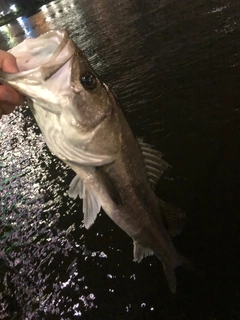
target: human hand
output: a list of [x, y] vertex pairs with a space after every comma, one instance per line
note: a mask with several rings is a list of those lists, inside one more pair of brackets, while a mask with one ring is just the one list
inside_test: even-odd
[[[0, 85], [0, 120], [2, 116], [2, 115], [11, 113], [17, 105], [23, 104], [25, 98], [21, 95], [15, 90], [9, 86], [7, 85]], [[16, 60], [14, 56], [7, 52], [2, 50], [0, 50], [0, 69], [1, 69], [6, 72], [11, 73], [15, 73], [19, 72], [16, 62]]]

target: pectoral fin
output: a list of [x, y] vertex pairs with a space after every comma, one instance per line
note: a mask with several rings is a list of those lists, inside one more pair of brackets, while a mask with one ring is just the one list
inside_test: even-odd
[[79, 196], [80, 199], [83, 199], [84, 185], [81, 179], [76, 175], [73, 179], [71, 183], [70, 182], [69, 190], [67, 192], [68, 196], [74, 200]]
[[134, 248], [133, 253], [134, 257], [134, 261], [139, 262], [145, 257], [149, 256], [154, 254], [154, 253], [151, 249], [143, 247], [143, 246], [138, 243], [139, 242], [134, 241]]
[[85, 190], [85, 196], [83, 200], [83, 207], [84, 219], [83, 221], [86, 229], [89, 229], [90, 227], [94, 222], [101, 208], [101, 205], [98, 200], [96, 196], [91, 192], [87, 190]]
[[83, 209], [84, 217], [83, 221], [86, 229], [90, 228], [90, 227], [94, 222], [101, 208], [101, 205], [99, 199], [95, 196], [93, 192], [86, 189], [81, 179], [76, 175], [72, 181], [70, 185], [70, 187], [67, 193], [68, 193], [69, 197], [75, 199], [79, 196], [80, 199], [83, 199]]

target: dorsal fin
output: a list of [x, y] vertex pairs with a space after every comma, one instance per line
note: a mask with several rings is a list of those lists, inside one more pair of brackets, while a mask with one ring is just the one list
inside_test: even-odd
[[151, 182], [152, 187], [154, 187], [164, 171], [165, 170], [169, 167], [170, 167], [170, 165], [162, 159], [162, 154], [158, 151], [154, 150], [149, 144], [145, 143], [140, 139], [138, 139], [139, 144], [141, 148], [144, 159], [146, 165], [147, 173], [149, 178], [150, 184]]
[[171, 204], [166, 203], [163, 201], [159, 199], [159, 203], [160, 209], [162, 215], [165, 220], [167, 229], [169, 233], [171, 236], [175, 236], [181, 233], [185, 225], [186, 216], [184, 212], [178, 208], [177, 208]]

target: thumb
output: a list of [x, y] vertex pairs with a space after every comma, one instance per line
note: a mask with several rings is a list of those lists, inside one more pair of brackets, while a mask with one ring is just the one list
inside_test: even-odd
[[8, 52], [1, 50], [0, 51], [0, 69], [1, 69], [6, 72], [13, 73], [17, 73], [19, 71], [16, 63], [16, 59], [13, 55]]

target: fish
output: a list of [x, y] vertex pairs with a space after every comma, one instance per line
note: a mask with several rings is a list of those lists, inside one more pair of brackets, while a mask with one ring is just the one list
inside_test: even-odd
[[14, 74], [6, 73], [0, 70], [0, 82], [8, 84], [27, 97], [29, 106], [43, 135], [47, 145], [51, 152], [71, 168], [76, 174], [69, 187], [68, 194], [73, 199], [80, 198], [83, 202], [83, 223], [87, 229], [94, 223], [101, 209], [129, 236], [133, 239], [133, 253], [134, 261], [140, 262], [144, 257], [155, 254], [161, 262], [170, 290], [175, 294], [177, 282], [175, 269], [185, 264], [185, 258], [175, 250], [171, 237], [178, 235], [183, 229], [185, 222], [185, 213], [171, 204], [166, 203], [157, 197], [154, 191], [155, 186], [162, 174], [170, 166], [163, 159], [163, 155], [148, 144], [136, 138], [131, 129], [121, 106], [114, 94], [105, 83], [101, 81], [83, 53], [72, 40], [67, 30], [51, 30], [35, 38], [26, 39], [9, 51], [15, 58], [20, 72]]

